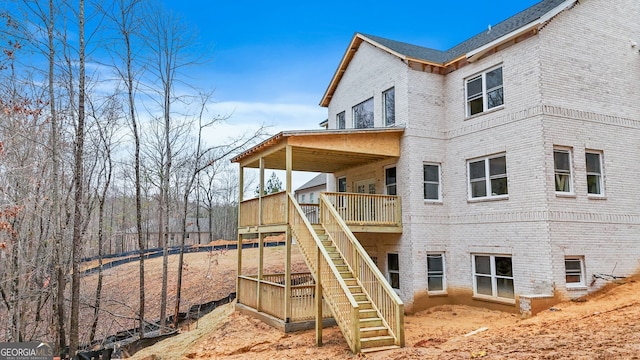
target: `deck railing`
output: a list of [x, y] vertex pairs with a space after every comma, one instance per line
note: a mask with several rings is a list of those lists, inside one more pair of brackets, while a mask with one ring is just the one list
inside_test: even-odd
[[359, 307], [346, 285], [305, 215], [293, 196], [289, 195], [289, 221], [293, 235], [313, 274], [317, 276], [319, 268], [320, 278], [315, 280], [321, 282], [324, 298], [328, 303], [333, 312], [334, 317], [351, 349], [355, 353], [360, 352]]
[[[265, 274], [260, 282], [260, 304], [258, 307], [258, 280], [257, 275], [240, 276], [240, 284], [241, 290], [239, 294], [238, 302], [248, 307], [255, 309], [273, 316], [285, 321], [285, 316], [286, 310], [283, 305], [285, 303], [284, 299], [285, 289], [285, 274]], [[315, 320], [315, 283], [311, 274], [307, 273], [295, 273], [291, 275], [290, 316], [289, 320], [293, 322]], [[331, 311], [326, 302], [323, 302], [323, 318], [328, 318], [332, 317]]]
[[311, 224], [318, 224], [319, 222], [319, 204], [299, 204], [303, 212]]
[[286, 224], [286, 207], [287, 195], [285, 191], [262, 196], [262, 221], [260, 221], [260, 198], [256, 198], [245, 200], [240, 203], [240, 222], [239, 226], [243, 227], [246, 226], [273, 225]]
[[341, 192], [335, 193], [328, 192], [323, 194], [334, 207], [339, 215], [347, 225], [392, 225], [399, 226], [401, 223], [401, 213], [400, 198], [396, 196], [375, 194], [343, 193]]
[[345, 223], [334, 206], [330, 195], [320, 194], [320, 206], [322, 223], [325, 230], [336, 247], [341, 253], [345, 261], [357, 278], [377, 309], [382, 318], [388, 326], [391, 334], [395, 339], [395, 345], [404, 346], [403, 320], [404, 312], [403, 303], [389, 284]]

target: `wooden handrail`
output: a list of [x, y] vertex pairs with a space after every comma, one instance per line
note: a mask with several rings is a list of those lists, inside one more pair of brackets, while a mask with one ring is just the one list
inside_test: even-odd
[[[326, 293], [325, 300], [330, 306], [334, 314], [334, 317], [354, 354], [360, 351], [359, 306], [338, 271], [319, 238], [300, 207], [291, 194], [289, 194], [289, 222], [293, 233], [297, 240], [299, 247], [313, 274], [317, 274], [318, 265], [320, 266], [322, 279], [314, 279], [321, 282], [323, 293]], [[323, 262], [319, 265], [316, 260], [317, 251], [321, 256], [317, 257]], [[339, 286], [331, 286], [331, 281]], [[315, 250], [315, 254], [310, 253]]]
[[397, 346], [404, 346], [404, 333], [403, 328], [404, 306], [402, 301], [387, 281], [340, 216], [334, 205], [326, 194], [321, 194], [320, 199], [322, 223], [336, 247], [341, 253], [347, 264], [356, 275], [357, 279], [372, 300], [388, 326]]

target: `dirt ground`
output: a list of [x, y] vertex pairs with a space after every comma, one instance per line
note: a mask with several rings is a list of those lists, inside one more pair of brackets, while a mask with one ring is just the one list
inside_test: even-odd
[[381, 359], [562, 359], [640, 359], [640, 277], [633, 277], [577, 302], [561, 303], [528, 319], [521, 319], [518, 315], [468, 306], [440, 306], [405, 317], [406, 348], [376, 353], [353, 355], [337, 327], [323, 330], [323, 347], [315, 347], [315, 334], [313, 330], [284, 334], [255, 319], [235, 312], [232, 304], [220, 307], [177, 336], [159, 343], [136, 354], [133, 359], [341, 359], [358, 358]]
[[[235, 291], [237, 267], [237, 251], [233, 250], [184, 254], [181, 311], [187, 311], [190, 306], [220, 299]], [[131, 262], [104, 271], [101, 309], [96, 337], [97, 340], [120, 331], [136, 327], [136, 322], [139, 299], [139, 263]], [[160, 297], [162, 280], [162, 257], [145, 260], [145, 290], [146, 296], [145, 311], [147, 319], [157, 320], [160, 316]], [[81, 343], [88, 343], [88, 335], [93, 315], [93, 308], [89, 305], [94, 303], [98, 274], [93, 274], [82, 278], [83, 283], [81, 295], [83, 306], [81, 310]], [[265, 273], [283, 271], [285, 258], [285, 247], [265, 247]], [[175, 307], [178, 256], [170, 256], [168, 263], [168, 287], [167, 315], [172, 315]], [[243, 254], [243, 274], [257, 274], [258, 258], [258, 249], [244, 249]], [[301, 254], [297, 251], [292, 254], [293, 271], [307, 271]]]

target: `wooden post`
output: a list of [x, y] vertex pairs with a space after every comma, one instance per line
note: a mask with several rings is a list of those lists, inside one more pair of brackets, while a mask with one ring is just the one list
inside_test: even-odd
[[285, 282], [284, 305], [284, 319], [285, 323], [289, 323], [291, 315], [291, 257], [292, 237], [290, 227], [287, 227], [286, 236], [286, 242], [285, 265]]
[[259, 257], [257, 287], [257, 311], [260, 312], [261, 310], [261, 285], [263, 277], [263, 267], [264, 261], [263, 263], [264, 243], [264, 234], [261, 232], [259, 232], [259, 238], [258, 236], [259, 244]]
[[320, 347], [322, 344], [322, 330], [323, 326], [322, 303], [322, 295], [321, 272], [321, 258], [322, 256], [319, 248], [316, 248], [316, 265], [317, 263], [316, 272], [315, 302], [316, 312], [316, 324], [315, 328], [316, 332], [316, 345]]
[[258, 208], [259, 206], [258, 213], [258, 226], [264, 225], [263, 224], [263, 205], [262, 200], [264, 192], [264, 171], [265, 173], [264, 164], [264, 159], [261, 157], [259, 161], [259, 167], [260, 165], [259, 174], [259, 181]]
[[[236, 298], [241, 300], [240, 285], [240, 277], [242, 274], [242, 235], [238, 233], [237, 242], [237, 269], [236, 292]], [[243, 201], [244, 193], [243, 195], [244, 181], [244, 167], [240, 166], [239, 177], [239, 191], [238, 214], [238, 228], [241, 223], [241, 202]]]

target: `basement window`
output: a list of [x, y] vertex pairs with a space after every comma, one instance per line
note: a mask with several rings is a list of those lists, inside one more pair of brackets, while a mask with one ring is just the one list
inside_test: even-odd
[[387, 253], [387, 268], [389, 280], [390, 284], [393, 289], [400, 289], [399, 274], [399, 255], [396, 253]]
[[585, 287], [584, 268], [584, 259], [581, 257], [565, 257], [565, 272], [566, 286], [569, 288], [574, 287]]

